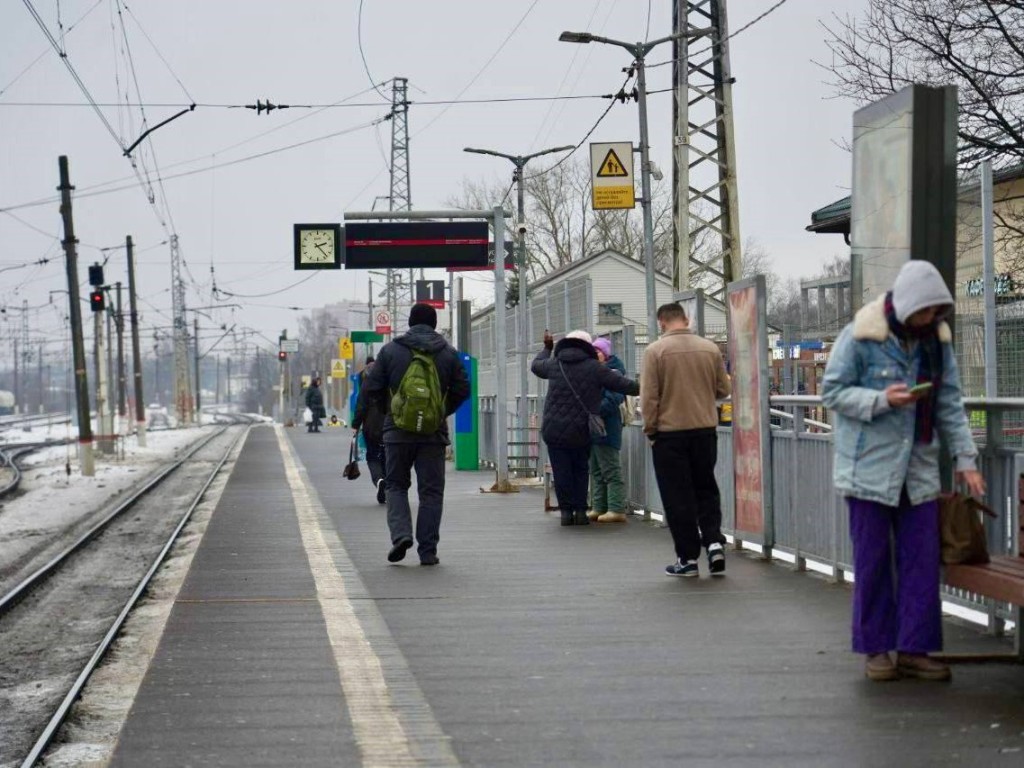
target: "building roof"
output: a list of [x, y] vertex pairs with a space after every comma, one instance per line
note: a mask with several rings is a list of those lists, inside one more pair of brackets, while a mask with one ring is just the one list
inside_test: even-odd
[[[847, 196], [816, 210], [811, 213], [811, 224], [806, 227], [807, 231], [818, 233], [838, 233], [846, 235], [850, 235], [851, 198]], [[1024, 177], [1024, 164], [1018, 164], [993, 171], [993, 184], [998, 184]], [[961, 179], [958, 194], [963, 195], [976, 190], [980, 185], [979, 176], [975, 173]]]

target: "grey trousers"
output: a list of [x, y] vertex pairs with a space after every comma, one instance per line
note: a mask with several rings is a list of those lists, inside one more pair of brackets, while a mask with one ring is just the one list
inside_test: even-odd
[[392, 543], [396, 543], [402, 539], [413, 537], [409, 490], [411, 486], [411, 473], [415, 468], [419, 501], [415, 536], [420, 556], [436, 553], [439, 538], [439, 529], [442, 515], [445, 480], [445, 445], [436, 443], [385, 443], [386, 463], [387, 517]]

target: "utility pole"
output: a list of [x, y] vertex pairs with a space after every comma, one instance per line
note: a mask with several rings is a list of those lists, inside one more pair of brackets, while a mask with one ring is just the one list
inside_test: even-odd
[[42, 414], [45, 410], [44, 405], [48, 389], [43, 386], [43, 345], [41, 342], [38, 346], [37, 371], [37, 382], [38, 404], [37, 411]]
[[114, 405], [116, 375], [115, 370], [112, 318], [114, 314], [114, 304], [109, 285], [104, 287], [107, 305], [103, 313], [105, 324], [105, 352], [108, 411], [109, 430], [106, 434], [113, 436], [117, 431], [114, 427], [115, 403]]
[[[742, 275], [737, 175], [731, 86], [734, 81], [730, 65], [726, 0], [673, 0], [673, 32], [676, 39], [673, 72], [674, 151], [673, 156], [674, 271], [673, 278], [675, 289], [690, 287], [695, 279], [710, 274], [712, 282], [708, 294], [724, 301], [725, 286]], [[714, 256], [703, 260], [692, 252], [692, 243], [708, 229], [719, 243]], [[705, 46], [692, 57], [689, 45], [704, 40]], [[697, 223], [691, 232], [691, 222]]]
[[985, 398], [994, 398], [998, 396], [997, 317], [996, 306], [993, 207], [993, 181], [991, 160], [982, 161], [980, 182], [983, 256], [984, 333], [985, 387]]
[[13, 341], [14, 375], [13, 389], [15, 397], [15, 413], [20, 413], [24, 412], [25, 408], [23, 401], [23, 395], [20, 390], [19, 349], [18, 337], [15, 337]]
[[116, 295], [116, 309], [115, 324], [117, 339], [117, 361], [116, 359], [118, 382], [118, 413], [122, 431], [127, 431], [126, 379], [124, 347], [124, 329], [122, 299], [122, 284], [118, 281], [115, 285]]
[[76, 238], [73, 225], [71, 192], [74, 188], [69, 182], [68, 156], [59, 156], [61, 204], [60, 210], [63, 222], [64, 238], [62, 242], [66, 258], [66, 272], [69, 296], [69, 311], [72, 334], [73, 362], [78, 422], [79, 459], [83, 476], [94, 476], [93, 438], [90, 417], [86, 356], [83, 335], [77, 266]]
[[201, 423], [201, 377], [200, 370], [201, 366], [198, 315], [194, 316], [194, 353], [195, 375], [195, 386], [196, 390], [195, 397], [195, 413], [197, 423]]
[[[389, 210], [394, 211], [411, 211], [411, 191], [408, 122], [408, 78], [397, 77], [392, 79], [391, 150], [389, 200]], [[396, 283], [401, 279], [395, 270], [388, 269], [388, 282], [392, 300], [391, 308], [392, 338], [396, 335], [398, 300]], [[409, 269], [409, 304], [413, 303], [412, 298], [414, 294], [414, 272]]]
[[22, 399], [22, 410], [26, 413], [31, 413], [30, 403], [31, 399], [28, 393], [31, 389], [29, 385], [29, 364], [30, 355], [29, 332], [28, 315], [29, 309], [27, 300], [23, 300], [22, 304], [21, 319], [21, 340], [20, 347], [22, 359], [21, 371]]
[[[146, 447], [146, 428], [145, 405], [143, 393], [143, 376], [137, 305], [137, 300], [133, 246], [132, 238], [129, 234], [126, 238], [127, 264], [128, 268], [130, 319], [132, 339], [133, 369], [134, 383], [137, 437], [139, 447]], [[159, 360], [156, 356], [157, 364], [157, 373], [159, 370]]]
[[228, 404], [231, 404], [232, 400], [231, 379], [232, 373], [232, 358], [229, 356], [226, 360], [226, 400]]
[[185, 311], [185, 292], [181, 269], [181, 258], [177, 234], [172, 234], [170, 240], [171, 261], [174, 369], [174, 394], [179, 425], [192, 423], [193, 405], [190, 382], [188, 356], [188, 332]]
[[111, 441], [112, 425], [109, 418], [110, 406], [108, 395], [108, 387], [106, 358], [104, 341], [103, 312], [97, 310], [93, 313], [94, 321], [94, 365], [97, 377], [96, 400], [97, 417], [100, 429], [99, 446], [101, 453], [112, 453], [112, 445]]
[[[517, 238], [518, 299], [516, 310], [520, 317], [519, 330], [519, 338], [516, 346], [520, 357], [519, 372], [519, 393], [518, 426], [520, 433], [519, 442], [525, 442], [529, 425], [528, 402], [529, 367], [530, 321], [528, 290], [528, 264], [526, 247], [525, 200], [524, 170], [529, 161], [540, 156], [574, 149], [573, 144], [547, 149], [526, 155], [512, 155], [490, 150], [466, 147], [465, 152], [496, 156], [509, 160], [514, 166], [513, 179], [517, 187], [517, 212], [518, 220], [516, 224]], [[504, 267], [504, 253], [495, 251], [495, 269], [500, 258]]]
[[637, 96], [639, 119], [641, 170], [641, 199], [644, 234], [645, 285], [648, 314], [647, 333], [648, 344], [656, 339], [658, 331], [657, 319], [656, 276], [653, 248], [653, 230], [648, 128], [645, 56], [658, 45], [679, 38], [679, 33], [647, 42], [630, 43], [585, 33], [565, 31], [559, 37], [559, 41], [586, 44], [595, 42], [613, 45], [624, 48], [633, 55], [633, 64], [637, 77]]

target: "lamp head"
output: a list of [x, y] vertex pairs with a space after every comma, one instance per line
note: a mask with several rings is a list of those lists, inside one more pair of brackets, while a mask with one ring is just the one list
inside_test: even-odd
[[593, 36], [592, 34], [584, 32], [579, 32], [563, 31], [558, 38], [560, 42], [568, 42], [586, 44], [592, 42]]

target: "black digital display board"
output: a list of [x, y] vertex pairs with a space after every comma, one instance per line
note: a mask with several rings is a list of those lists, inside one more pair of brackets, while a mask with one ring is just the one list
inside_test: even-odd
[[345, 222], [345, 269], [396, 268], [487, 267], [489, 229], [487, 221], [461, 221], [457, 222]]

